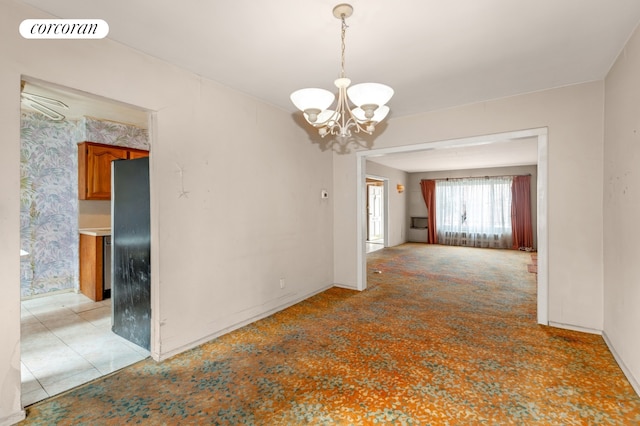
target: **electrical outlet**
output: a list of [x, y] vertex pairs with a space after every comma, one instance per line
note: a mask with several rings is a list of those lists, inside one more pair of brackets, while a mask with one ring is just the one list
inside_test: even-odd
[[280, 278], [280, 288], [285, 288], [285, 280], [284, 278]]

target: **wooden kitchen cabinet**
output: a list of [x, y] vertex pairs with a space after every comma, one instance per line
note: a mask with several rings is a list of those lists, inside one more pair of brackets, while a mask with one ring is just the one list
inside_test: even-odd
[[83, 142], [78, 145], [78, 184], [79, 182], [78, 195], [80, 200], [109, 200], [111, 197], [111, 161], [119, 159], [128, 159], [128, 152], [126, 148], [121, 147], [97, 144], [89, 142]]
[[135, 159], [147, 157], [149, 156], [149, 151], [134, 149], [130, 149], [128, 150], [129, 154], [128, 159]]
[[79, 243], [79, 255], [80, 259], [79, 266], [79, 274], [80, 292], [94, 301], [99, 301], [103, 300], [103, 290], [104, 286], [103, 279], [103, 268], [110, 265], [103, 265], [103, 236], [97, 236], [80, 234]]
[[92, 142], [82, 142], [78, 144], [78, 196], [80, 200], [111, 200], [111, 161], [121, 159], [131, 159], [149, 156], [148, 151], [118, 146], [101, 144]]

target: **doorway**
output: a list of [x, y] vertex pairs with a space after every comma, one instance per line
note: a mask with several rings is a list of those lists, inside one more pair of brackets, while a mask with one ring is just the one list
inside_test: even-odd
[[385, 232], [386, 228], [386, 213], [385, 180], [372, 177], [366, 177], [367, 195], [366, 207], [367, 213], [367, 236], [366, 240], [367, 246], [367, 253], [378, 250], [386, 246]]
[[[148, 143], [149, 112], [135, 107], [24, 76], [21, 89], [29, 101], [21, 103], [21, 317], [22, 404], [28, 405], [79, 385], [148, 357], [149, 351], [116, 336], [111, 330], [111, 300], [94, 301], [79, 292], [79, 228], [110, 228], [111, 201], [78, 200], [78, 165], [77, 143], [88, 140], [109, 144], [111, 138], [119, 139], [113, 132], [120, 128], [132, 138], [141, 137]], [[33, 100], [38, 101], [54, 111], [40, 110]]]
[[537, 142], [537, 246], [538, 250], [537, 263], [537, 322], [544, 325], [548, 325], [548, 211], [547, 207], [548, 191], [548, 128], [543, 128], [532, 129], [457, 139], [438, 141], [434, 142], [377, 149], [357, 152], [356, 176], [357, 184], [357, 244], [356, 248], [357, 270], [357, 279], [356, 286], [357, 290], [363, 290], [367, 287], [366, 268], [366, 242], [365, 238], [367, 215], [365, 202], [366, 180], [366, 164], [367, 158], [396, 153], [408, 153], [458, 147], [474, 147], [501, 142], [517, 141], [526, 138], [535, 138]]

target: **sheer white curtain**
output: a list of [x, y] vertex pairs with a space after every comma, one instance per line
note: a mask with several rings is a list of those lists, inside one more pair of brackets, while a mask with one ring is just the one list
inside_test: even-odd
[[436, 181], [436, 226], [439, 244], [479, 247], [511, 248], [512, 242], [511, 208], [512, 196], [511, 188], [512, 182], [512, 177], [484, 177], [480, 178], [468, 178]]

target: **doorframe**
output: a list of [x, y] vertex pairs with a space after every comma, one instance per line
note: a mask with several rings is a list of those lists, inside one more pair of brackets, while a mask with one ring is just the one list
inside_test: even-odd
[[[150, 323], [151, 327], [150, 346], [150, 357], [156, 361], [160, 361], [159, 350], [160, 346], [158, 313], [159, 309], [159, 268], [157, 259], [159, 247], [155, 242], [157, 233], [157, 220], [159, 209], [159, 198], [153, 194], [155, 175], [153, 147], [157, 132], [157, 112], [148, 108], [128, 103], [114, 98], [102, 96], [90, 91], [84, 91], [72, 86], [68, 86], [37, 78], [24, 74], [20, 74], [20, 79], [32, 83], [59, 90], [68, 94], [78, 96], [89, 101], [93, 99], [100, 99], [104, 102], [116, 104], [124, 104], [129, 108], [141, 111], [146, 114], [149, 146], [149, 185], [150, 207], [151, 269], [151, 281], [150, 285], [151, 299], [151, 310]], [[22, 150], [22, 135], [18, 139], [19, 149]], [[18, 236], [19, 240], [23, 233], [19, 232]], [[20, 333], [20, 342], [22, 342], [22, 333]], [[17, 285], [20, 286], [20, 278]], [[20, 296], [19, 301], [23, 300]], [[22, 358], [22, 352], [19, 357]]]
[[548, 272], [549, 268], [548, 247], [548, 127], [538, 128], [462, 138], [376, 149], [356, 152], [357, 214], [356, 220], [357, 242], [357, 290], [363, 290], [367, 288], [366, 265], [366, 164], [367, 158], [396, 153], [404, 153], [433, 150], [446, 148], [484, 145], [499, 142], [514, 141], [518, 139], [537, 137], [537, 239], [538, 243], [537, 290], [537, 323], [548, 326], [549, 320], [549, 303], [548, 299], [549, 291]]
[[[388, 225], [389, 205], [388, 201], [389, 197], [389, 178], [375, 175], [371, 174], [366, 174], [365, 179], [365, 211], [367, 207], [367, 202], [368, 192], [366, 189], [366, 179], [368, 178], [380, 181], [382, 181], [383, 185], [383, 218], [382, 222], [383, 228], [383, 244], [386, 248], [388, 243], [389, 238]], [[365, 242], [368, 236], [367, 233], [367, 228], [368, 216], [365, 225]]]

